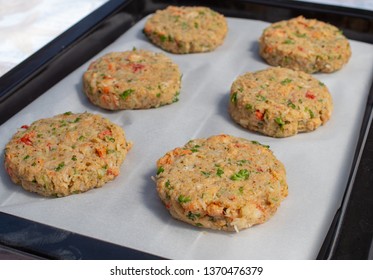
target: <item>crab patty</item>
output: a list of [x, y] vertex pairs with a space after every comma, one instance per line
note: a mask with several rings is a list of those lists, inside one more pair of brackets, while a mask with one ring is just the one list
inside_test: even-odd
[[312, 131], [324, 124], [330, 119], [333, 108], [332, 98], [326, 86], [321, 82], [309, 74], [299, 71], [278, 67], [275, 67], [255, 72], [248, 72], [238, 77], [231, 86], [229, 106], [228, 110], [233, 120], [242, 126], [250, 130], [259, 132], [266, 135], [274, 137], [285, 137], [294, 135], [300, 132], [305, 132]]
[[296, 70], [301, 70], [308, 73], [320, 72], [329, 73], [340, 69], [348, 62], [351, 55], [351, 50], [350, 45], [347, 39], [338, 28], [330, 24], [314, 19], [308, 19], [301, 16], [291, 19], [274, 23], [264, 30], [259, 40], [260, 54], [271, 66], [281, 66]]
[[145, 50], [132, 50], [132, 51], [108, 53], [97, 60], [91, 63], [88, 69], [83, 76], [83, 82], [84, 92], [92, 103], [102, 108], [111, 110], [130, 109], [145, 109], [157, 107], [175, 102], [177, 101], [181, 86], [181, 74], [178, 66], [166, 55]]
[[174, 149], [168, 152], [157, 161], [157, 174], [155, 179], [159, 196], [173, 217], [190, 224], [200, 227], [229, 231], [238, 231], [266, 221], [274, 214], [282, 201], [288, 195], [288, 189], [286, 181], [286, 172], [284, 166], [273, 154], [268, 146], [264, 146], [256, 142], [228, 135], [218, 135], [203, 139], [195, 139], [188, 142], [185, 146]]
[[112, 180], [119, 175], [121, 165], [132, 145], [126, 140], [123, 129], [102, 116], [88, 113], [81, 113], [75, 114], [68, 112], [51, 118], [41, 119], [29, 125], [22, 126], [6, 146], [4, 164], [7, 172], [13, 182], [22, 186], [25, 190], [47, 196], [60, 197], [83, 192], [99, 187]]
[[154, 44], [167, 51], [172, 53], [183, 54], [189, 53], [208, 52], [213, 50], [223, 43], [228, 30], [227, 22], [224, 16], [206, 7], [182, 7], [170, 6], [163, 10], [159, 10], [147, 20], [144, 28], [144, 32], [147, 36]]

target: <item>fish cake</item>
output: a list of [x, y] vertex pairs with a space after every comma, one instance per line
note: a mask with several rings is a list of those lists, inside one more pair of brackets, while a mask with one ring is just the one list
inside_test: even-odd
[[222, 44], [228, 31], [228, 26], [225, 17], [207, 7], [203, 7], [195, 6], [189, 7], [181, 6], [183, 7], [170, 6], [163, 10], [159, 10], [149, 18], [145, 24], [144, 31], [145, 35], [157, 46], [169, 52], [179, 54], [206, 52], [212, 51]]
[[4, 164], [7, 172], [13, 182], [22, 186], [25, 190], [49, 197], [60, 197], [83, 192], [100, 187], [118, 176], [120, 172], [120, 167], [132, 145], [126, 139], [123, 129], [109, 120], [99, 115], [88, 113], [76, 113], [67, 112], [50, 118], [37, 120], [30, 125], [22, 126], [6, 146]]
[[154, 108], [178, 101], [181, 85], [181, 74], [178, 65], [173, 62], [170, 58], [161, 53], [157, 53], [146, 50], [135, 50], [109, 53], [92, 62], [83, 76], [83, 89], [89, 100], [94, 104], [102, 108], [110, 110], [135, 109], [145, 109]]
[[294, 135], [300, 132], [305, 132], [312, 131], [324, 124], [330, 119], [333, 109], [333, 105], [332, 98], [326, 85], [310, 75], [301, 71], [297, 71], [285, 68], [277, 67], [272, 67], [267, 69], [254, 72], [248, 72], [238, 77], [231, 86], [228, 110], [233, 120], [245, 128], [273, 137], [286, 137]]
[[254, 141], [223, 134], [204, 138], [191, 140], [186, 145], [174, 149], [168, 152], [157, 161], [157, 174], [155, 178], [158, 194], [166, 207], [174, 218], [195, 226], [227, 231], [238, 231], [266, 221], [273, 216], [283, 199], [288, 195], [288, 187], [286, 181], [286, 173], [284, 165], [275, 157], [269, 147]]
[[342, 33], [340, 29], [330, 24], [314, 19], [307, 19], [301, 16], [295, 18], [278, 22], [272, 24], [264, 30], [259, 40], [259, 51], [261, 56], [269, 65], [286, 67], [295, 70], [301, 70], [308, 73], [312, 73], [319, 72], [328, 73], [336, 71], [340, 69], [348, 62], [351, 55], [351, 48], [348, 40]]

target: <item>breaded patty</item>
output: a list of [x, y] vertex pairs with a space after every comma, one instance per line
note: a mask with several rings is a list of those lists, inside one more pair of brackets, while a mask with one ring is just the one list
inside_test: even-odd
[[247, 129], [259, 132], [272, 137], [285, 137], [294, 135], [300, 132], [305, 132], [312, 131], [324, 124], [330, 119], [333, 108], [332, 98], [325, 84], [308, 74], [303, 72], [279, 67], [275, 67], [255, 72], [248, 72], [238, 77], [232, 84], [230, 93], [229, 112], [234, 121]]
[[182, 54], [191, 53], [206, 52], [211, 51], [223, 43], [228, 30], [227, 22], [224, 16], [206, 7], [182, 7], [170, 6], [163, 10], [159, 10], [147, 20], [144, 28], [144, 32], [153, 43], [163, 49], [172, 53]]
[[351, 55], [351, 50], [350, 45], [347, 39], [338, 28], [330, 24], [314, 19], [307, 19], [301, 16], [295, 18], [274, 23], [264, 30], [259, 40], [260, 48], [260, 54], [271, 66], [281, 66], [296, 70], [301, 70], [308, 73], [320, 72], [329, 73], [340, 69], [348, 62]]
[[145, 109], [157, 107], [178, 101], [181, 85], [181, 74], [178, 66], [166, 55], [145, 50], [133, 50], [124, 52], [115, 52], [107, 54], [92, 63], [84, 74], [83, 79], [84, 92], [92, 103], [102, 108], [111, 110], [130, 109]]
[[102, 116], [88, 113], [81, 113], [75, 114], [69, 112], [52, 117], [39, 120], [29, 125], [22, 126], [6, 146], [4, 163], [7, 172], [13, 182], [22, 186], [25, 190], [47, 196], [60, 197], [83, 192], [99, 187], [112, 180], [119, 175], [121, 165], [132, 145], [126, 139], [123, 129]]
[[176, 148], [168, 152], [157, 161], [157, 168], [156, 183], [159, 196], [173, 217], [190, 224], [201, 227], [229, 231], [238, 231], [266, 221], [274, 214], [282, 201], [288, 195], [288, 189], [286, 181], [286, 172], [284, 166], [273, 154], [269, 147], [256, 142], [228, 135], [218, 135], [203, 139], [190, 140], [185, 146]]

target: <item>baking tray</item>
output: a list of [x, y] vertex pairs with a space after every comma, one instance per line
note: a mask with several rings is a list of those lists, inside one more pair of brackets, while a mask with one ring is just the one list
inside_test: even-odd
[[[81, 21], [12, 70], [0, 78], [0, 123], [2, 124], [77, 68], [91, 59], [95, 55], [118, 38], [143, 18], [157, 9], [164, 8], [168, 5], [203, 5], [208, 6], [228, 17], [250, 19], [272, 22], [293, 17], [299, 14], [329, 22], [341, 28], [349, 39], [373, 44], [373, 13], [369, 11], [331, 6], [289, 1], [228, 1], [110, 1]], [[372, 259], [371, 246], [372, 242], [373, 202], [372, 184], [373, 136], [370, 126], [372, 107], [372, 88], [369, 93], [365, 112], [362, 112], [362, 122], [350, 171], [341, 204], [330, 224], [330, 229], [319, 249], [318, 259]], [[70, 259], [157, 259], [162, 257], [67, 231], [1, 212], [0, 217], [0, 245], [41, 258]]]

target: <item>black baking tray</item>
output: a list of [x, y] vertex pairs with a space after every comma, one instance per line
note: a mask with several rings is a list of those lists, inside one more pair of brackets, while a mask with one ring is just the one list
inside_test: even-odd
[[[201, 5], [210, 7], [226, 16], [261, 20], [271, 22], [287, 19], [300, 15], [328, 22], [339, 27], [349, 39], [365, 42], [373, 44], [373, 11], [293, 1], [245, 0], [186, 1], [144, 0], [111, 0], [79, 22], [0, 78], [0, 126], [7, 120], [74, 70], [89, 60], [96, 54], [114, 41], [142, 18], [158, 9], [162, 9], [170, 5], [182, 6]], [[342, 202], [336, 213], [324, 242], [321, 244], [317, 259], [373, 259], [373, 129], [371, 125], [373, 98], [373, 84], [369, 93], [351, 170]], [[77, 234], [0, 212], [0, 247], [38, 259], [162, 259], [161, 257]], [[58, 236], [61, 238], [47, 238], [51, 236]]]

